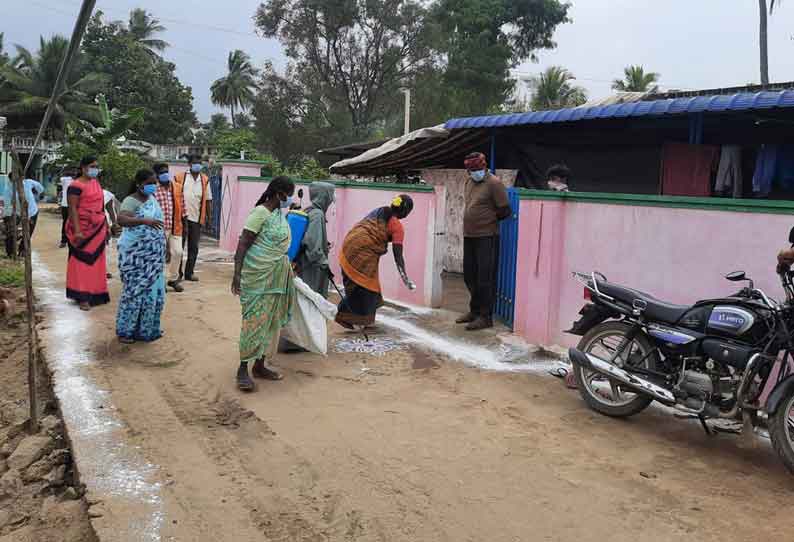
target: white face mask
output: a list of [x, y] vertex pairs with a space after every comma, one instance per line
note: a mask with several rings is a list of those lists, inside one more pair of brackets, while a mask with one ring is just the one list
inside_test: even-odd
[[469, 173], [472, 180], [476, 183], [482, 182], [484, 180], [486, 172], [485, 170], [480, 170], [478, 171], [470, 171]]
[[292, 205], [293, 201], [293, 196], [288, 196], [286, 200], [282, 201], [280, 201], [280, 205], [281, 209], [286, 209], [290, 207]]

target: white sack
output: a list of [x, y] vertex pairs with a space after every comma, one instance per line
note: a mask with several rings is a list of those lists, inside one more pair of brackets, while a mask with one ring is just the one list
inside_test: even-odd
[[282, 337], [290, 342], [311, 352], [327, 356], [328, 333], [326, 320], [335, 320], [337, 307], [313, 290], [300, 279], [296, 277], [294, 283], [296, 290], [296, 303], [293, 309], [291, 320], [282, 330]]

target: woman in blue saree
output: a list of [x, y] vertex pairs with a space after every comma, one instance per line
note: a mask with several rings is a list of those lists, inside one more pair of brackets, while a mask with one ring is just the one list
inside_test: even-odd
[[136, 175], [132, 193], [123, 201], [117, 222], [124, 228], [118, 244], [119, 270], [123, 286], [117, 317], [117, 335], [122, 343], [132, 343], [136, 341], [152, 342], [164, 335], [159, 324], [165, 299], [165, 285], [164, 268], [168, 252], [166, 248], [166, 238], [163, 231], [163, 213], [154, 195], [156, 188], [156, 177], [151, 170], [140, 170]]

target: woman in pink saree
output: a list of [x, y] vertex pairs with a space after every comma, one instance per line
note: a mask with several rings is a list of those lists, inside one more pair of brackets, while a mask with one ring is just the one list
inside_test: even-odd
[[69, 215], [66, 225], [66, 234], [69, 250], [66, 285], [66, 296], [78, 303], [81, 309], [86, 311], [95, 306], [110, 302], [107, 285], [105, 252], [108, 233], [104, 202], [104, 192], [98, 180], [99, 170], [96, 159], [92, 157], [84, 157], [80, 164], [81, 176], [73, 181], [67, 192]]

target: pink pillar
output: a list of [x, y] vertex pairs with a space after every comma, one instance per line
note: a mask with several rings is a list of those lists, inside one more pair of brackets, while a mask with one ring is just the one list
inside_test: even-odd
[[221, 160], [216, 163], [222, 167], [221, 174], [221, 185], [223, 196], [220, 225], [220, 248], [227, 251], [232, 252], [236, 250], [239, 235], [246, 218], [259, 196], [266, 188], [266, 182], [259, 177], [263, 163], [254, 161], [226, 160]]
[[564, 202], [549, 200], [521, 200], [520, 205], [518, 255], [516, 272], [515, 331], [531, 342], [538, 344], [550, 344], [557, 335], [557, 325], [559, 318], [559, 300], [562, 281], [566, 275], [561, 268], [563, 259], [564, 243]]

